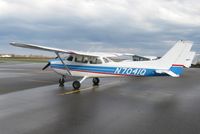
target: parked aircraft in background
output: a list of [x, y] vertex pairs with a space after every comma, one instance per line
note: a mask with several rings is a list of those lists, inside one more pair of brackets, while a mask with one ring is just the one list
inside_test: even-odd
[[[13, 42], [9, 44], [14, 46], [19, 47], [34, 49], [47, 51], [54, 52], [57, 56], [55, 59], [49, 60], [48, 64], [42, 69], [44, 70], [50, 66], [55, 72], [61, 75], [59, 82], [60, 86], [64, 86], [65, 79], [69, 76], [78, 76], [83, 78], [79, 82], [79, 80], [74, 81], [72, 85], [73, 85], [74, 89], [79, 89], [83, 81], [88, 78], [93, 78], [93, 84], [98, 85], [100, 81], [99, 78], [102, 77], [122, 77], [126, 76], [129, 77], [140, 76], [144, 77], [157, 76], [166, 76], [179, 77], [183, 72], [183, 67], [188, 67], [190, 66], [195, 55], [195, 52], [191, 52], [192, 43], [187, 41], [178, 41], [162, 58], [154, 60], [146, 61], [132, 61], [128, 60], [122, 61], [117, 62], [110, 59], [110, 57], [116, 57], [120, 55], [116, 53], [108, 53], [88, 52], [84, 52], [69, 50], [60, 49], [42, 46], [32, 44], [18, 43]], [[68, 56], [63, 59], [60, 55], [63, 54], [68, 54]]]

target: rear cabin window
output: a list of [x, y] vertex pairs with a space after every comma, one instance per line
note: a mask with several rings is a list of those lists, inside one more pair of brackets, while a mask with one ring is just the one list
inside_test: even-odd
[[102, 64], [102, 63], [101, 59], [97, 59], [96, 62], [96, 64]]
[[103, 58], [104, 62], [107, 63], [109, 62], [109, 60], [105, 58]]

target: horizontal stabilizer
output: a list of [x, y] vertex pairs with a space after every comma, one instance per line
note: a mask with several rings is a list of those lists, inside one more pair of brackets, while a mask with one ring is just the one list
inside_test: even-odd
[[178, 77], [180, 76], [176, 74], [170, 70], [156, 70], [156, 73], [162, 74], [164, 74], [162, 73], [167, 74], [173, 77]]

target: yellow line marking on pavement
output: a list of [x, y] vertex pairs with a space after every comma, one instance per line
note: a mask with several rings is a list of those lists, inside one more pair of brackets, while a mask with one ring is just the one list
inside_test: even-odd
[[82, 89], [69, 91], [59, 94], [60, 95], [67, 95], [81, 92], [82, 91], [90, 90], [98, 86], [93, 86], [91, 87], [90, 87]]
[[92, 86], [87, 88], [76, 90], [74, 90], [68, 91], [57, 95], [68, 95], [76, 93], [79, 93], [83, 91], [91, 90], [98, 87], [103, 87], [111, 85], [118, 83], [120, 82], [111, 82], [113, 83], [109, 83], [102, 85], [96, 86]]
[[58, 95], [67, 95], [80, 92], [80, 90], [73, 90], [71, 91], [69, 91]]

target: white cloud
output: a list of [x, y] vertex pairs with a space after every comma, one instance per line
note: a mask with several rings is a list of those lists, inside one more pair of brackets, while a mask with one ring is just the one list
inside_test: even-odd
[[101, 42], [101, 46], [117, 47], [116, 50], [128, 48], [135, 47], [140, 51], [141, 48], [145, 50], [156, 48], [161, 44], [168, 45], [171, 40], [186, 39], [191, 39], [198, 40], [200, 25], [200, 5], [198, 0], [148, 0], [144, 1], [140, 0], [0, 0], [0, 23], [1, 21], [0, 32], [0, 40], [2, 36], [7, 37], [6, 40], [0, 41], [0, 43], [9, 42], [9, 38], [19, 40], [25, 40], [26, 42], [50, 44], [71, 44], [75, 43], [77, 48], [85, 48], [89, 44], [97, 42]]
[[61, 18], [65, 20], [70, 16], [78, 17], [87, 20], [90, 24], [96, 23], [100, 25], [107, 24], [117, 23], [120, 19], [125, 19], [124, 21], [129, 25], [134, 26], [138, 26], [141, 28], [157, 28], [151, 21], [152, 20], [160, 19], [166, 21], [177, 24], [192, 25], [200, 26], [200, 5], [198, 4], [198, 0], [184, 0], [180, 1], [176, 0], [150, 0], [146, 1], [136, 0], [41, 0], [15, 0], [0, 0], [0, 17], [12, 17], [27, 21], [38, 21], [51, 18]]

